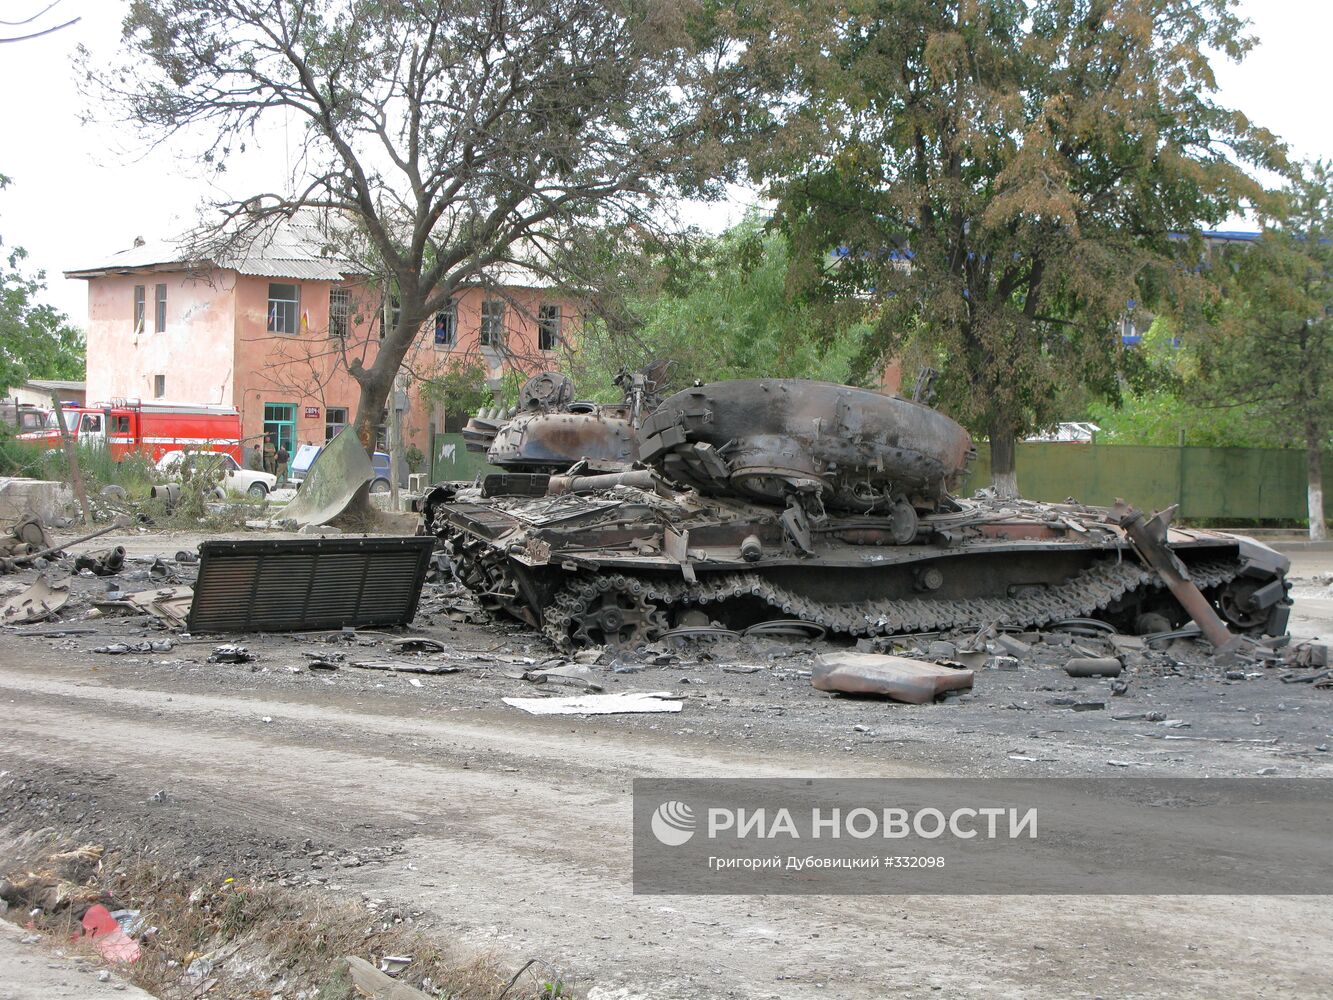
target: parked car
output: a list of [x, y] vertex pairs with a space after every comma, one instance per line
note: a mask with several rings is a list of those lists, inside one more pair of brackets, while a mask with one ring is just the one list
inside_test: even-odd
[[[310, 445], [301, 445], [292, 460], [289, 472], [289, 483], [294, 486], [299, 486], [322, 450], [322, 446]], [[370, 485], [371, 492], [383, 493], [390, 491], [390, 456], [384, 452], [376, 452], [371, 456], [374, 475]]]
[[244, 469], [231, 454], [219, 452], [190, 452], [177, 450], [166, 453], [157, 462], [158, 471], [177, 481], [205, 475], [227, 493], [242, 494], [263, 498], [277, 486], [277, 476], [266, 472]]

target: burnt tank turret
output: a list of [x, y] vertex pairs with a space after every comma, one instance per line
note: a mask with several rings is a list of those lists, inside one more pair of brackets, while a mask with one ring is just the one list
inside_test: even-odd
[[1202, 592], [1201, 600], [1235, 631], [1285, 633], [1288, 606], [1285, 557], [1249, 539], [1218, 532], [1170, 528], [1168, 515], [1134, 521], [1124, 509], [991, 498], [957, 499], [949, 493], [971, 454], [971, 439], [954, 421], [922, 404], [862, 389], [798, 379], [720, 381], [672, 394], [643, 420], [636, 437], [639, 467], [610, 474], [521, 477], [525, 496], [505, 495], [505, 476], [480, 491], [438, 486], [427, 499], [425, 514], [463, 581], [487, 604], [539, 627], [557, 644], [636, 644], [666, 635], [773, 627], [779, 621], [857, 637], [990, 626], [1034, 627], [1072, 618], [1095, 618], [1134, 633], [1183, 624], [1187, 619], [1168, 561]]
[[657, 403], [667, 367], [660, 363], [635, 373], [623, 372], [615, 379], [625, 396], [621, 403], [605, 404], [574, 400], [573, 381], [559, 372], [547, 372], [534, 376], [523, 385], [516, 409], [486, 408], [471, 418], [462, 432], [469, 451], [486, 453], [488, 463], [513, 473], [564, 473], [577, 463], [587, 471], [606, 472], [628, 469], [639, 459], [636, 429], [643, 415]]

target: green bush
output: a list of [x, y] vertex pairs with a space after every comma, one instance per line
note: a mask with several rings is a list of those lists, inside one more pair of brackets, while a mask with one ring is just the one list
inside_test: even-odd
[[6, 431], [0, 430], [0, 476], [15, 477], [41, 478], [43, 473], [43, 453], [45, 449], [26, 441], [19, 441]]

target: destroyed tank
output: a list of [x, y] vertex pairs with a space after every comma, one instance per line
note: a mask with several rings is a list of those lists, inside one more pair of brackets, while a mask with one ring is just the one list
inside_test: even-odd
[[428, 527], [440, 538], [457, 576], [490, 608], [522, 619], [560, 645], [639, 645], [663, 637], [752, 631], [857, 637], [999, 627], [1033, 628], [1069, 621], [1134, 633], [1160, 632], [1209, 617], [1218, 644], [1234, 632], [1282, 635], [1290, 606], [1285, 557], [1250, 539], [1214, 531], [1172, 529], [1169, 510], [1149, 520], [1131, 508], [951, 495], [973, 451], [968, 434], [950, 418], [918, 402], [846, 386], [788, 378], [701, 384], [666, 398], [637, 429], [638, 468], [616, 473], [490, 477], [480, 488], [436, 486], [423, 505]]

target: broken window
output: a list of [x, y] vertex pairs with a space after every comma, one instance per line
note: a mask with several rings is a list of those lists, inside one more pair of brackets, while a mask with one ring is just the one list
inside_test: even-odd
[[135, 285], [133, 289], [133, 329], [136, 334], [143, 333], [145, 329], [146, 313], [146, 289], [144, 285]]
[[349, 410], [345, 407], [325, 407], [326, 426], [325, 437], [326, 442], [330, 441], [345, 428], [348, 422]]
[[345, 339], [348, 333], [350, 310], [350, 291], [342, 286], [331, 288], [329, 298], [329, 334], [331, 338]]
[[268, 317], [267, 328], [269, 332], [285, 334], [294, 334], [298, 333], [299, 313], [299, 286], [295, 284], [277, 283], [270, 283], [268, 297]]
[[553, 351], [557, 349], [560, 342], [561, 326], [561, 307], [557, 304], [540, 304], [539, 309], [538, 323], [539, 343], [539, 351]]
[[500, 300], [485, 300], [482, 304], [481, 321], [479, 333], [479, 345], [485, 347], [499, 347], [504, 343], [505, 323], [505, 309], [504, 302]]
[[447, 307], [436, 314], [434, 328], [434, 343], [437, 348], [450, 349], [454, 346], [456, 333], [456, 305], [451, 301]]
[[160, 283], [155, 286], [155, 332], [161, 333], [166, 331], [166, 312], [167, 284]]

